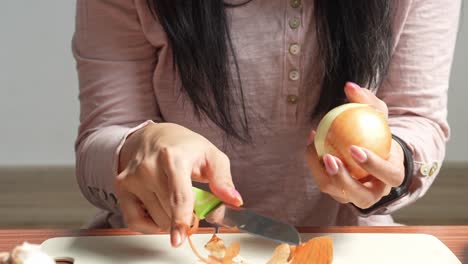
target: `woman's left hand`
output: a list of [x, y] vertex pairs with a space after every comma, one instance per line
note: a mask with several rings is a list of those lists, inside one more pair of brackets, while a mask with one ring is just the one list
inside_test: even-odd
[[[389, 193], [392, 187], [396, 187], [401, 185], [404, 179], [405, 170], [404, 165], [404, 154], [402, 149], [398, 142], [392, 140], [390, 155], [387, 160], [383, 159], [371, 151], [357, 146], [352, 146], [349, 150], [357, 163], [371, 175], [367, 181], [363, 182], [357, 180], [350, 175], [344, 166], [342, 161], [338, 158], [329, 154], [323, 156], [323, 163], [320, 161], [313, 143], [315, 132], [312, 131], [306, 156], [310, 168], [317, 184], [321, 191], [328, 194], [341, 203], [352, 203], [359, 208], [366, 209], [372, 206]], [[345, 87], [345, 93], [349, 101], [355, 103], [362, 103], [370, 105], [382, 112], [388, 117], [388, 109], [386, 104], [367, 89], [364, 89], [353, 83], [347, 83]]]

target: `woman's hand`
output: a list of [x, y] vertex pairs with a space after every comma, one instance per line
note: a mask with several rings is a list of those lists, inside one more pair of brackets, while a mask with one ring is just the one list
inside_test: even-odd
[[[352, 146], [349, 150], [357, 163], [372, 175], [364, 182], [358, 181], [351, 176], [346, 169], [342, 161], [338, 158], [329, 154], [323, 155], [323, 164], [319, 159], [313, 143], [315, 132], [312, 131], [306, 156], [310, 168], [317, 184], [321, 191], [328, 194], [341, 203], [352, 203], [358, 207], [364, 209], [369, 208], [377, 202], [384, 196], [388, 195], [392, 187], [396, 187], [401, 185], [404, 179], [404, 154], [402, 148], [396, 141], [392, 140], [390, 155], [387, 160], [381, 158], [369, 150], [356, 146]], [[388, 116], [388, 109], [385, 103], [379, 99], [367, 89], [363, 89], [353, 83], [347, 83], [345, 87], [345, 93], [349, 101], [355, 103], [362, 103], [370, 105], [374, 107]]]
[[123, 216], [130, 229], [145, 233], [154, 233], [160, 231], [171, 231], [171, 245], [176, 246], [182, 245], [186, 237], [185, 226], [190, 226], [193, 220], [194, 196], [192, 190], [192, 181], [208, 183], [212, 192], [224, 202], [236, 206], [242, 205], [242, 198], [235, 188], [230, 173], [230, 163], [228, 157], [202, 136], [176, 124], [163, 123], [149, 125], [137, 131], [127, 139], [120, 153], [120, 168], [123, 170], [116, 179], [116, 191]]

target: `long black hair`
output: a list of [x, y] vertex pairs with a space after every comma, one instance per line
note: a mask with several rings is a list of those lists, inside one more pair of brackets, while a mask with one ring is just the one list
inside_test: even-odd
[[[244, 102], [242, 85], [233, 45], [230, 35], [226, 9], [237, 7], [225, 3], [221, 0], [147, 0], [149, 7], [164, 29], [166, 33], [173, 52], [175, 70], [179, 73], [183, 90], [188, 96], [198, 116], [205, 115], [229, 136], [244, 141], [249, 139], [249, 126]], [[392, 35], [391, 25], [392, 21], [392, 0], [314, 0], [314, 6], [317, 41], [321, 64], [321, 96], [313, 114], [323, 113], [345, 101], [344, 84], [348, 81], [353, 81], [365, 87], [379, 87], [386, 75], [391, 55]], [[229, 61], [229, 54], [232, 54], [233, 61]], [[248, 4], [251, 0], [242, 4]]]

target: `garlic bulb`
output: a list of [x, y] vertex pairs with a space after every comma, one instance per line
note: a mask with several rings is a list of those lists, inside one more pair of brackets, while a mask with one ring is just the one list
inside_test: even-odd
[[12, 254], [5, 254], [6, 257], [2, 258], [0, 254], [0, 264], [55, 264], [55, 262], [52, 258], [42, 251], [39, 245], [30, 244], [26, 242], [23, 245], [15, 247], [11, 253]]

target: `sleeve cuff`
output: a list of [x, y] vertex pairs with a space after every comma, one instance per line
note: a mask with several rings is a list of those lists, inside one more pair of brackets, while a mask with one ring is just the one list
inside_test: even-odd
[[76, 165], [76, 169], [77, 181], [84, 196], [93, 204], [99, 208], [110, 211], [119, 211], [118, 202], [115, 193], [115, 189], [114, 182], [118, 172], [118, 163], [120, 151], [123, 145], [130, 134], [154, 122], [149, 120], [131, 128], [122, 126], [112, 126], [103, 128], [90, 135], [82, 142], [77, 150], [76, 156], [77, 160]]

